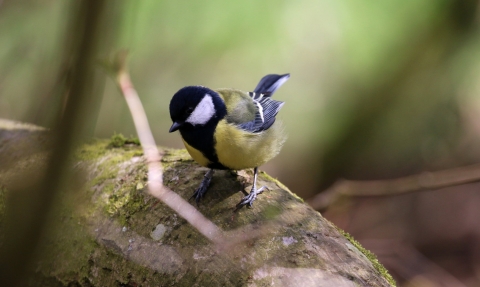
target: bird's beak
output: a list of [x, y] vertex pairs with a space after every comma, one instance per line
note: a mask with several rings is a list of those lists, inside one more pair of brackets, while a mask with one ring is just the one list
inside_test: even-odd
[[183, 125], [182, 123], [174, 122], [169, 130], [170, 133], [176, 131]]

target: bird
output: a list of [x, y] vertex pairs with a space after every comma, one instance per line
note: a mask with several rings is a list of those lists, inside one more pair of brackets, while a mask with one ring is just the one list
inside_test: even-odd
[[274, 158], [280, 151], [287, 138], [282, 124], [275, 119], [284, 102], [271, 99], [274, 92], [289, 79], [290, 74], [268, 74], [260, 80], [253, 92], [246, 92], [232, 88], [212, 89], [202, 86], [185, 86], [173, 95], [169, 107], [171, 119], [173, 123], [169, 130], [170, 133], [179, 131], [186, 149], [193, 159], [199, 164], [210, 169], [205, 175], [200, 185], [195, 191], [192, 196], [198, 204], [205, 194], [210, 184], [215, 170], [240, 170], [253, 168], [254, 175], [252, 189], [236, 206], [236, 210], [246, 206], [250, 207], [265, 187], [257, 188], [256, 184], [259, 166]]

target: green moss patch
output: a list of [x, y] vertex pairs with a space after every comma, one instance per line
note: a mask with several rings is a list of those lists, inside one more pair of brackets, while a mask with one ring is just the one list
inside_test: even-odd
[[348, 233], [340, 228], [336, 227], [339, 232], [351, 242], [353, 246], [354, 246], [364, 255], [369, 259], [374, 267], [392, 286], [396, 286], [396, 282], [395, 281], [388, 271], [378, 260], [378, 259], [375, 254], [374, 254], [370, 251], [366, 249]]
[[140, 142], [138, 138], [136, 137], [132, 137], [132, 136], [128, 138], [123, 135], [124, 134], [118, 133], [114, 133], [110, 140], [109, 147], [115, 147], [117, 148], [122, 147], [126, 145], [133, 145], [140, 146]]

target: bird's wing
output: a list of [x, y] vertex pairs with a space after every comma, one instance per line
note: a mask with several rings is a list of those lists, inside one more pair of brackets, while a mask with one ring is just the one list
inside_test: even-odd
[[248, 93], [239, 90], [233, 89], [218, 89], [215, 90], [224, 101], [227, 108], [227, 112], [226, 119], [229, 123], [236, 125], [242, 124], [250, 121], [255, 120], [256, 113], [258, 109], [256, 105], [252, 100]]
[[237, 125], [241, 129], [254, 133], [259, 133], [271, 127], [275, 121], [275, 117], [284, 103], [271, 99], [272, 94], [291, 76], [288, 74], [281, 75], [271, 74], [262, 78], [253, 92], [246, 93], [238, 90], [230, 89], [217, 89], [217, 91], [226, 103], [228, 114], [226, 117], [227, 122]]
[[238, 125], [241, 129], [255, 133], [261, 132], [271, 127], [275, 121], [275, 117], [281, 108], [283, 106], [284, 102], [273, 100], [268, 96], [261, 93], [250, 92], [249, 94], [251, 97], [257, 108], [255, 115], [255, 119], [248, 122], [242, 123]]
[[257, 85], [253, 92], [248, 93], [257, 107], [257, 109], [254, 120], [240, 124], [240, 128], [252, 132], [257, 133], [266, 130], [272, 126], [276, 119], [275, 117], [285, 102], [272, 100], [271, 97], [275, 91], [289, 79], [290, 75], [288, 74], [280, 75], [270, 74], [263, 77]]

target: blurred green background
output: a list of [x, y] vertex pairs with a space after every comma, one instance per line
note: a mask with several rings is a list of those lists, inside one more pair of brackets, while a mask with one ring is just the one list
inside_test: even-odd
[[[185, 85], [204, 85], [212, 88], [231, 87], [248, 91], [253, 89], [260, 78], [269, 73], [291, 73], [291, 78], [275, 95], [276, 99], [287, 102], [279, 115], [290, 138], [279, 156], [261, 168], [278, 178], [298, 194], [307, 199], [322, 191], [340, 178], [357, 179], [386, 179], [474, 163], [480, 161], [480, 97], [480, 44], [478, 2], [471, 0], [341, 1], [325, 0], [275, 1], [271, 0], [219, 1], [163, 1], [145, 0], [141, 1], [111, 1], [101, 34], [103, 47], [99, 60], [109, 56], [114, 51], [125, 48], [130, 51], [130, 74], [145, 108], [158, 145], [183, 148], [179, 135], [167, 133], [171, 123], [168, 110], [169, 101], [176, 91]], [[29, 1], [5, 0], [0, 2], [0, 117], [33, 123], [52, 128], [62, 105], [61, 85], [68, 77], [68, 63], [62, 62], [68, 52], [65, 39], [77, 35], [65, 35], [71, 16], [71, 2], [56, 0]], [[102, 97], [98, 118], [95, 110], [87, 120], [91, 126], [90, 135], [105, 138], [116, 132], [135, 136], [134, 127], [127, 107], [116, 86], [99, 66], [96, 77], [97, 91]], [[353, 210], [365, 214], [363, 209], [351, 208], [325, 214], [331, 220], [359, 237], [372, 238], [368, 233], [356, 234], [345, 222]], [[477, 270], [467, 280], [445, 266], [446, 274], [452, 273], [463, 284], [477, 283], [480, 266], [476, 256], [468, 270]], [[406, 232], [392, 236], [402, 241], [416, 218], [405, 218], [401, 224]], [[398, 279], [406, 284], [418, 284], [414, 276], [393, 270]], [[411, 204], [406, 207], [393, 199], [391, 211], [407, 209], [418, 204], [414, 199], [403, 199]], [[470, 226], [469, 233], [477, 243], [478, 227]], [[461, 221], [463, 217], [457, 213], [448, 215]], [[412, 246], [417, 247], [418, 242], [410, 237]], [[386, 216], [379, 212], [374, 218]], [[367, 227], [370, 219], [364, 221]]]

